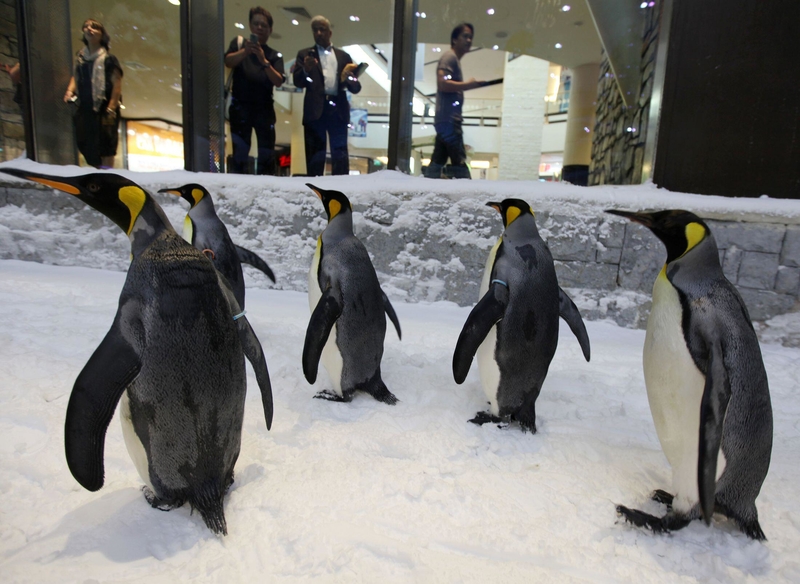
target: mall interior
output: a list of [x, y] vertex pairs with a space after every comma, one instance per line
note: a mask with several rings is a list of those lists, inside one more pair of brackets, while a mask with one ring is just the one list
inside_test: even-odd
[[[464, 76], [488, 82], [464, 93], [464, 139], [472, 179], [566, 181], [578, 185], [655, 183], [672, 191], [752, 197], [800, 198], [800, 75], [798, 71], [800, 4], [793, 0], [460, 0], [375, 0], [371, 2], [306, 0], [291, 4], [260, 2], [275, 18], [269, 45], [282, 54], [288, 75], [298, 51], [313, 44], [310, 19], [320, 13], [332, 21], [332, 43], [368, 67], [361, 77], [362, 91], [349, 96], [352, 122], [349, 134], [350, 174], [365, 174], [392, 167], [416, 176], [428, 165], [433, 147], [437, 65], [455, 25], [465, 21], [475, 26], [472, 49], [460, 60]], [[46, 164], [85, 164], [78, 153], [70, 113], [62, 99], [81, 40], [81, 24], [90, 17], [103, 22], [124, 72], [120, 140], [114, 167], [140, 171], [179, 169], [225, 173], [231, 151], [230, 131], [225, 119], [225, 49], [238, 35], [249, 35], [248, 10], [257, 3], [238, 0], [0, 0], [0, 59], [4, 65], [22, 64], [22, 104], [13, 100], [15, 88], [7, 75], [0, 75], [0, 161], [23, 155]], [[278, 175], [306, 174], [303, 140], [303, 90], [294, 87], [289, 79], [274, 94]]]

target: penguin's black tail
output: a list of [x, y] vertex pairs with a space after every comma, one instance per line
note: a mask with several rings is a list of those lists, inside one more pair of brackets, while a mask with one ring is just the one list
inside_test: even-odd
[[209, 529], [216, 534], [227, 535], [227, 526], [223, 508], [223, 500], [224, 492], [222, 492], [218, 481], [208, 481], [198, 490], [189, 495], [188, 500], [192, 507], [198, 511]]
[[240, 246], [235, 245], [238, 257], [240, 262], [250, 265], [261, 271], [274, 283], [276, 282], [275, 276], [273, 272], [266, 262], [255, 253]]

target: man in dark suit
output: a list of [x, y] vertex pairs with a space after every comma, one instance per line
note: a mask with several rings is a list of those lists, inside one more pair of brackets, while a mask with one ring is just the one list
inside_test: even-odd
[[329, 20], [322, 16], [315, 16], [310, 22], [316, 46], [298, 51], [293, 73], [294, 86], [305, 88], [303, 120], [307, 171], [309, 176], [320, 176], [324, 174], [326, 153], [326, 137], [330, 137], [332, 165], [332, 175], [344, 175], [349, 173], [349, 161], [347, 135], [350, 113], [346, 90], [354, 94], [360, 92], [361, 85], [355, 75], [356, 66], [349, 54], [331, 45], [332, 33]]

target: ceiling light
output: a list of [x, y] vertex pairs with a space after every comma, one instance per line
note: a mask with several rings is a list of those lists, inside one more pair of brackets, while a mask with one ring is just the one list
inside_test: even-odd
[[643, 2], [640, 4], [640, 8], [646, 8], [648, 4], [646, 3], [648, 2]]
[[554, 45], [556, 49], [561, 49], [563, 45], [561, 43], [557, 43]]
[[170, 4], [178, 6], [180, 5], [180, 0], [168, 0]]
[[491, 162], [487, 161], [474, 160], [470, 162], [470, 166], [473, 168], [478, 169], [489, 169], [490, 167], [490, 163]]
[[243, 29], [245, 28], [244, 24], [240, 23], [236, 22], [238, 23], [235, 23], [235, 27], [239, 29]]
[[439, 47], [433, 47], [432, 50], [432, 52], [437, 52], [435, 53], [441, 52], [441, 48]]
[[350, 21], [356, 22], [360, 21], [360, 18], [358, 16], [352, 15], [350, 16], [349, 17]]
[[420, 17], [424, 19], [426, 18], [426, 14], [425, 12], [421, 12], [420, 15]]
[[493, 15], [495, 14], [495, 10], [494, 8], [490, 8], [486, 11], [488, 15]]
[[296, 26], [299, 25], [299, 21], [295, 19], [293, 19], [292, 18], [291, 23]]
[[499, 49], [499, 45], [493, 45], [492, 48], [492, 50], [497, 50]]
[[571, 7], [570, 5], [565, 5], [560, 9], [564, 12], [566, 12], [570, 11]]

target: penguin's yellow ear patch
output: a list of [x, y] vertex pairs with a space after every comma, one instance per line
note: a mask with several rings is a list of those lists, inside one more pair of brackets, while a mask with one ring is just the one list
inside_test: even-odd
[[685, 234], [687, 241], [687, 247], [685, 253], [691, 250], [705, 238], [706, 234], [706, 229], [699, 223], [693, 222], [686, 225], [685, 230]]
[[329, 208], [330, 219], [332, 219], [340, 213], [342, 206], [340, 202], [334, 199], [329, 202], [328, 208]]
[[118, 198], [128, 209], [130, 213], [131, 219], [129, 227], [126, 232], [129, 236], [134, 224], [146, 201], [146, 194], [141, 188], [133, 186], [126, 186], [119, 190]]
[[194, 200], [194, 205], [197, 205], [203, 197], [204, 195], [203, 191], [199, 189], [192, 189], [192, 190], [191, 194]]
[[506, 226], [510, 225], [516, 218], [518, 218], [521, 213], [521, 211], [518, 207], [512, 206], [507, 209], [506, 214]]

